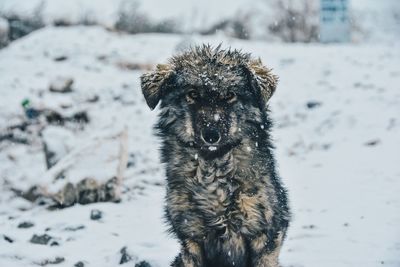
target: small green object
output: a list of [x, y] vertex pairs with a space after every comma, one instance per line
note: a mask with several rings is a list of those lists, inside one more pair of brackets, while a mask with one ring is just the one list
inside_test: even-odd
[[28, 99], [24, 99], [21, 104], [24, 108], [26, 108], [30, 106], [30, 100]]

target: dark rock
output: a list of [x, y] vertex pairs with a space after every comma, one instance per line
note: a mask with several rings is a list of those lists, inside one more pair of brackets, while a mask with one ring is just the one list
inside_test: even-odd
[[369, 146], [374, 146], [379, 144], [382, 142], [378, 139], [374, 139], [374, 140], [369, 141], [364, 144], [364, 145]]
[[55, 19], [53, 22], [53, 25], [56, 27], [66, 27], [71, 26], [71, 22], [69, 20], [67, 21], [68, 20], [61, 18], [57, 18], [59, 19]]
[[108, 201], [118, 202], [121, 200], [120, 199], [117, 188], [118, 188], [118, 182], [116, 177], [114, 177], [110, 179], [100, 187], [99, 192], [99, 201], [107, 202]]
[[42, 206], [48, 205], [49, 203], [48, 199], [45, 198], [45, 196], [41, 196], [43, 197], [41, 198], [37, 201], [36, 202], [37, 205]]
[[93, 95], [93, 96], [88, 98], [86, 101], [90, 103], [95, 103], [99, 101], [100, 97], [97, 95]]
[[30, 242], [34, 244], [45, 245], [47, 245], [52, 238], [52, 237], [46, 234], [42, 235], [38, 235], [34, 234], [31, 239]]
[[67, 227], [63, 230], [68, 231], [76, 231], [80, 230], [85, 229], [85, 226], [83, 225], [78, 225], [80, 226], [71, 227], [73, 226]]
[[18, 225], [18, 228], [24, 228], [22, 229], [26, 228], [30, 228], [34, 226], [35, 225], [31, 222], [27, 221], [25, 222], [23, 222]]
[[52, 263], [51, 261], [50, 264], [57, 264], [65, 261], [66, 260], [62, 257], [56, 257], [54, 261], [53, 259]]
[[119, 264], [123, 264], [128, 262], [132, 260], [133, 257], [127, 252], [127, 247], [123, 247], [120, 251], [121, 255], [121, 258]]
[[[83, 205], [92, 203], [101, 202], [109, 202], [107, 201], [119, 202], [120, 200], [118, 188], [118, 181], [116, 177], [113, 177], [104, 183], [98, 183], [95, 179], [91, 178], [85, 178], [75, 185], [71, 183], [67, 183], [60, 191], [55, 194], [51, 196], [53, 201], [54, 206], [51, 207], [52, 209], [57, 208], [63, 208], [71, 206], [76, 203], [83, 204]], [[93, 215], [94, 217], [99, 216], [97, 215]]]
[[77, 187], [76, 191], [78, 196], [78, 202], [81, 204], [88, 204], [98, 202], [99, 197], [99, 193], [98, 190], [100, 186], [96, 180], [92, 178], [85, 178], [77, 184], [76, 189]]
[[74, 267], [84, 267], [85, 266], [83, 262], [81, 261], [80, 261], [76, 263], [75, 262]]
[[58, 125], [64, 125], [65, 121], [64, 117], [59, 113], [53, 110], [47, 109], [42, 111], [45, 116], [46, 120], [49, 124]]
[[84, 123], [86, 124], [90, 122], [89, 116], [88, 115], [86, 111], [81, 111], [72, 115], [69, 119], [71, 122], [78, 123]]
[[41, 262], [37, 263], [37, 265], [43, 266], [59, 264], [65, 261], [65, 258], [63, 257], [56, 257], [56, 258], [49, 260], [51, 259], [47, 259]]
[[76, 193], [75, 186], [71, 183], [67, 183], [58, 193], [53, 196], [53, 200], [56, 202], [59, 207], [68, 207], [74, 205], [76, 202]]
[[103, 214], [100, 210], [94, 209], [92, 211], [91, 209], [90, 219], [93, 220], [100, 220], [102, 218]]
[[151, 267], [151, 265], [146, 261], [142, 261], [140, 262], [135, 264], [135, 267]]
[[10, 243], [13, 243], [15, 241], [13, 239], [5, 235], [3, 235], [4, 240]]
[[51, 246], [59, 246], [60, 244], [56, 241], [52, 241], [50, 245]]
[[55, 57], [54, 60], [54, 61], [58, 62], [67, 60], [69, 58], [66, 56], [57, 56], [59, 57]]
[[322, 103], [318, 101], [310, 101], [306, 103], [306, 105], [308, 109], [312, 109], [318, 107], [322, 105]]

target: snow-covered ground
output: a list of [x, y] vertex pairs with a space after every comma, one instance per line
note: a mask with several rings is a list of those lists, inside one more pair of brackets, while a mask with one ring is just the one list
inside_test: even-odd
[[[142, 69], [166, 60], [170, 55], [190, 45], [203, 42], [241, 48], [258, 56], [280, 76], [280, 83], [277, 91], [271, 100], [272, 115], [275, 121], [274, 135], [279, 171], [289, 191], [294, 218], [281, 255], [282, 267], [349, 267], [400, 266], [400, 168], [399, 161], [400, 133], [400, 50], [398, 45], [289, 45], [211, 37], [148, 34], [126, 35], [109, 32], [100, 27], [44, 28], [14, 42], [0, 52], [0, 135], [9, 126], [18, 123], [24, 117], [20, 102], [29, 97], [32, 106], [50, 108], [67, 115], [80, 110], [88, 111], [90, 123], [83, 128], [54, 126], [49, 138], [60, 145], [66, 155], [101, 136], [110, 136], [126, 128], [128, 132], [129, 166], [125, 173], [121, 203], [102, 203], [79, 205], [59, 210], [51, 210], [16, 197], [10, 187], [26, 189], [31, 185], [42, 182], [46, 175], [46, 165], [41, 145], [35, 138], [30, 146], [0, 142], [0, 266], [34, 266], [41, 265], [72, 266], [81, 260], [86, 266], [105, 267], [119, 265], [123, 246], [134, 257], [126, 266], [133, 266], [142, 259], [157, 267], [166, 267], [178, 252], [178, 243], [167, 234], [162, 212], [165, 181], [158, 155], [158, 140], [152, 135], [152, 126], [156, 119], [156, 112], [149, 111], [140, 92], [139, 77], [144, 70], [127, 70], [120, 66], [137, 66]], [[72, 77], [74, 81], [72, 92], [63, 94], [48, 91], [49, 83], [58, 76]], [[48, 245], [34, 244], [30, 241], [33, 235], [51, 235]], [[103, 216], [99, 221], [90, 219], [92, 210], [100, 210]], [[21, 222], [32, 222], [31, 228], [18, 228]], [[104, 167], [100, 161], [97, 171]]]

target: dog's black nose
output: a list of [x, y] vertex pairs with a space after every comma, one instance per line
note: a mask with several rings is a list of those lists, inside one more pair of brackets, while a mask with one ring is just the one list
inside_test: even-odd
[[204, 141], [210, 144], [216, 144], [220, 141], [221, 137], [219, 132], [217, 129], [213, 128], [205, 128], [201, 133], [201, 135]]

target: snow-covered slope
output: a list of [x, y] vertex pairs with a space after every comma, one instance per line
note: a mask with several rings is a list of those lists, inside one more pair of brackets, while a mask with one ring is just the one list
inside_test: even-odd
[[[152, 125], [156, 119], [156, 113], [148, 109], [141, 95], [138, 79], [143, 70], [127, 70], [120, 66], [140, 66], [144, 68], [166, 60], [170, 55], [191, 44], [205, 42], [240, 48], [262, 58], [281, 77], [278, 90], [271, 100], [272, 115], [275, 121], [274, 135], [280, 174], [289, 189], [294, 218], [281, 254], [282, 266], [333, 267], [349, 267], [400, 266], [400, 196], [400, 171], [398, 151], [400, 143], [400, 48], [395, 46], [347, 45], [326, 46], [322, 45], [270, 45], [263, 42], [243, 42], [232, 39], [185, 37], [174, 35], [122, 35], [106, 31], [99, 27], [50, 28], [35, 32], [0, 51], [0, 134], [8, 126], [21, 120], [23, 113], [20, 102], [29, 97], [33, 106], [51, 108], [65, 115], [77, 110], [86, 110], [91, 120], [83, 130], [64, 127], [65, 137], [59, 137], [67, 152], [91, 141], [98, 136], [111, 134], [127, 127], [129, 139], [129, 167], [126, 172], [121, 203], [99, 203], [88, 205], [77, 205], [66, 209], [50, 211], [14, 196], [9, 187], [25, 189], [41, 180], [47, 171], [41, 146], [34, 139], [31, 146], [11, 144], [4, 142], [0, 144], [0, 266], [33, 266], [59, 262], [56, 266], [72, 266], [81, 260], [87, 266], [118, 266], [121, 259], [120, 250], [125, 246], [134, 259], [125, 265], [134, 266], [139, 260], [146, 260], [154, 266], [165, 267], [179, 251], [177, 241], [167, 235], [162, 216], [164, 189], [163, 169], [158, 160], [158, 141], [152, 134]], [[47, 86], [56, 76], [69, 76], [74, 79], [73, 92], [64, 94], [50, 93]], [[31, 244], [33, 235], [51, 235], [48, 245]], [[90, 219], [92, 210], [100, 210], [103, 216], [99, 221]], [[18, 228], [23, 221], [35, 224], [29, 228]]]

